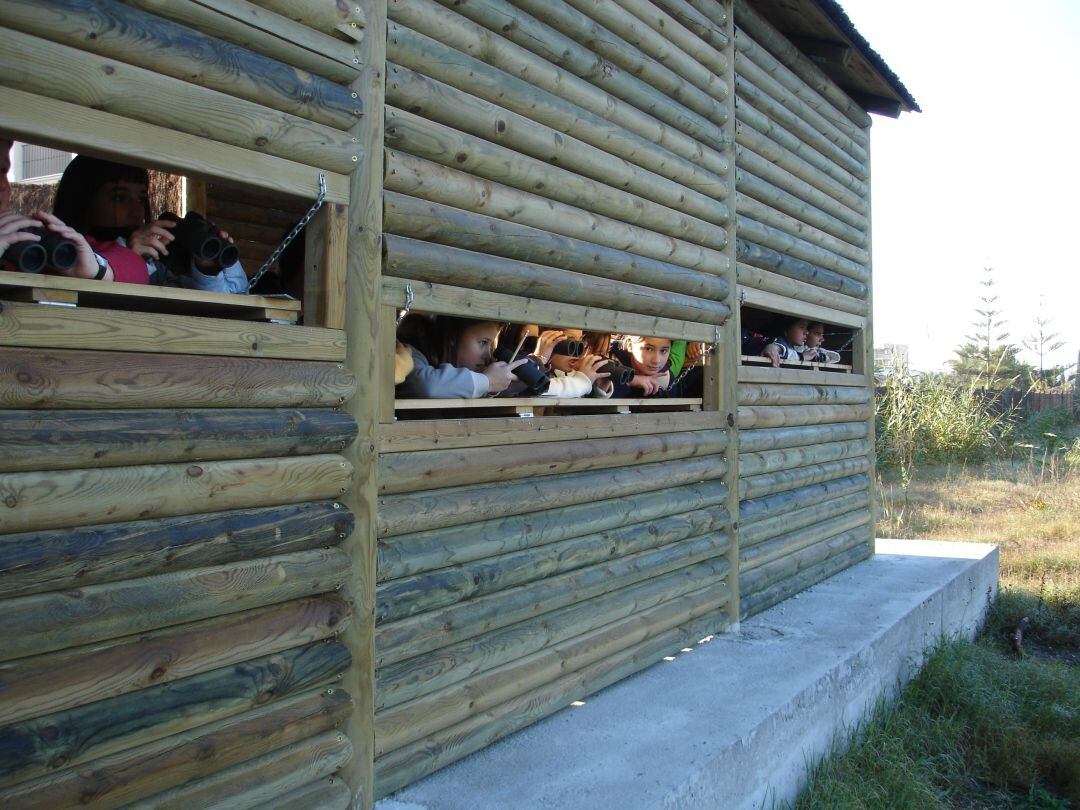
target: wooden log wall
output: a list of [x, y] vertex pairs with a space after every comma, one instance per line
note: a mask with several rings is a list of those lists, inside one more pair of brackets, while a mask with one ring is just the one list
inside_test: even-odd
[[[342, 408], [357, 392], [356, 376], [347, 365], [343, 286], [326, 284], [306, 327], [177, 315], [8, 303], [0, 309], [0, 776], [0, 805], [7, 807], [351, 806], [355, 790], [340, 777], [366, 748], [350, 727], [360, 698], [351, 674], [372, 664], [352, 640], [355, 602], [361, 600], [350, 537], [373, 520], [348, 500], [359, 474], [349, 453], [358, 436], [358, 421]], [[323, 3], [4, 0], [0, 4], [0, 92], [5, 136], [189, 175], [207, 212], [234, 235], [252, 272], [315, 197], [325, 174], [328, 209], [343, 221], [355, 169], [382, 151], [363, 147], [354, 130], [367, 119], [364, 96], [353, 87], [363, 71], [364, 16]], [[343, 243], [319, 258], [327, 275], [345, 276]]]

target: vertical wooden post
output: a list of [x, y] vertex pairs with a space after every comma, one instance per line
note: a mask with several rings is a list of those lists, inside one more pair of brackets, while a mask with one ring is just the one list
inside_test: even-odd
[[380, 420], [381, 424], [389, 424], [394, 422], [395, 398], [394, 373], [395, 365], [396, 327], [397, 311], [395, 307], [383, 305], [380, 317], [380, 330], [379, 349], [382, 359], [382, 378], [379, 408]]
[[371, 810], [374, 793], [374, 606], [375, 600], [378, 413], [382, 381], [380, 356], [380, 300], [383, 208], [382, 203], [386, 30], [386, 0], [356, 0], [366, 14], [367, 26], [357, 50], [361, 72], [351, 88], [363, 113], [352, 131], [359, 157], [358, 166], [351, 176], [345, 283], [345, 324], [348, 367], [360, 383], [357, 394], [345, 405], [358, 424], [358, 436], [346, 452], [355, 472], [351, 489], [344, 498], [356, 516], [356, 528], [344, 546], [352, 561], [352, 574], [345, 596], [353, 602], [353, 619], [343, 638], [354, 658], [343, 685], [356, 702], [346, 732], [354, 748], [353, 758], [342, 772], [353, 794], [351, 807]]
[[185, 178], [184, 201], [184, 211], [179, 215], [183, 216], [189, 211], [195, 211], [201, 214], [205, 215], [208, 207], [208, 191], [206, 182], [189, 178]]
[[[727, 507], [730, 518], [731, 545], [728, 551], [730, 596], [727, 613], [731, 630], [737, 630], [740, 618], [739, 559], [739, 435], [737, 415], [738, 372], [741, 354], [741, 318], [736, 269], [736, 208], [735, 111], [736, 100], [734, 92], [729, 100], [731, 107], [724, 130], [725, 152], [728, 158], [727, 186], [731, 191], [727, 201], [731, 209], [731, 225], [725, 251], [728, 258], [729, 304], [732, 314], [722, 328], [718, 354], [723, 358], [721, 380], [720, 405], [728, 426], [729, 438], [727, 449], [728, 471], [724, 479], [728, 488]], [[728, 40], [724, 52], [728, 67], [728, 75], [724, 77], [729, 88], [736, 88], [735, 65], [735, 16], [732, 0], [726, 0], [723, 4], [727, 13], [722, 25]]]
[[[871, 403], [875, 403], [873, 324], [873, 279], [871, 211], [871, 201], [869, 193], [867, 199], [867, 241], [866, 248], [871, 257], [868, 263], [869, 275], [866, 283], [867, 289], [867, 315], [864, 328], [857, 334], [853, 343], [853, 370], [865, 374], [870, 388]], [[876, 524], [879, 517], [880, 500], [878, 490], [878, 481], [876, 473], [876, 414], [872, 412], [868, 422], [868, 438], [871, 449], [869, 456], [870, 468], [868, 472], [871, 516], [869, 544], [871, 556], [876, 552]], [[871, 185], [870, 144], [869, 123], [867, 128], [866, 161], [866, 183], [869, 190]]]
[[306, 325], [340, 329], [345, 327], [345, 317], [347, 248], [349, 231], [348, 207], [337, 204], [326, 204], [316, 214], [306, 228], [304, 268], [304, 321]]

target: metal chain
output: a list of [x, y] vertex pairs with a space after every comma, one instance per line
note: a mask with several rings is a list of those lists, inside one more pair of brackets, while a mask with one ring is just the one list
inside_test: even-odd
[[714, 334], [714, 343], [691, 365], [684, 364], [684, 368], [666, 387], [662, 389], [665, 393], [669, 391], [677, 385], [694, 369], [705, 365], [706, 360], [717, 351], [720, 343], [720, 329], [716, 326]]
[[414, 291], [410, 283], [406, 283], [405, 288], [406, 299], [404, 309], [397, 315], [396, 326], [400, 326], [404, 319], [409, 313], [414, 302]]
[[249, 287], [254, 287], [263, 276], [278, 259], [287, 246], [299, 235], [322, 205], [327, 194], [326, 178], [324, 173], [320, 173], [318, 177], [319, 192], [315, 201], [307, 212], [283, 239], [267, 260], [249, 280]]

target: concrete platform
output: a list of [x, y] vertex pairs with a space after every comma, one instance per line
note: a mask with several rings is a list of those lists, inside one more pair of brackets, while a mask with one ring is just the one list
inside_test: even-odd
[[718, 636], [592, 696], [579, 707], [568, 708], [376, 803], [377, 810], [465, 810], [555, 808], [561, 810], [663, 808], [755, 808], [795, 798], [805, 781], [807, 765], [827, 751], [836, 735], [842, 735], [863, 719], [881, 695], [891, 694], [917, 670], [925, 650], [944, 634], [970, 637], [982, 622], [989, 599], [997, 592], [998, 556], [995, 545], [879, 539], [876, 556], [743, 623], [737, 635]]

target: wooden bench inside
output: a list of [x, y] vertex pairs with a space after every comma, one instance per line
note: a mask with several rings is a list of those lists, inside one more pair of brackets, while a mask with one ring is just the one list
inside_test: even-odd
[[622, 413], [668, 411], [700, 411], [702, 407], [702, 398], [632, 398], [602, 399], [596, 398], [494, 397], [474, 399], [453, 398], [449, 399], [399, 399], [395, 401], [395, 410], [399, 412], [420, 412], [433, 410], [468, 411], [468, 416], [502, 416], [512, 413], [527, 417], [542, 409], [541, 413]]
[[285, 323], [297, 323], [301, 314], [301, 301], [285, 298], [200, 291], [151, 285], [108, 282], [40, 274], [0, 271], [0, 300], [28, 301], [36, 303], [64, 306], [87, 306], [102, 309], [130, 310]]

